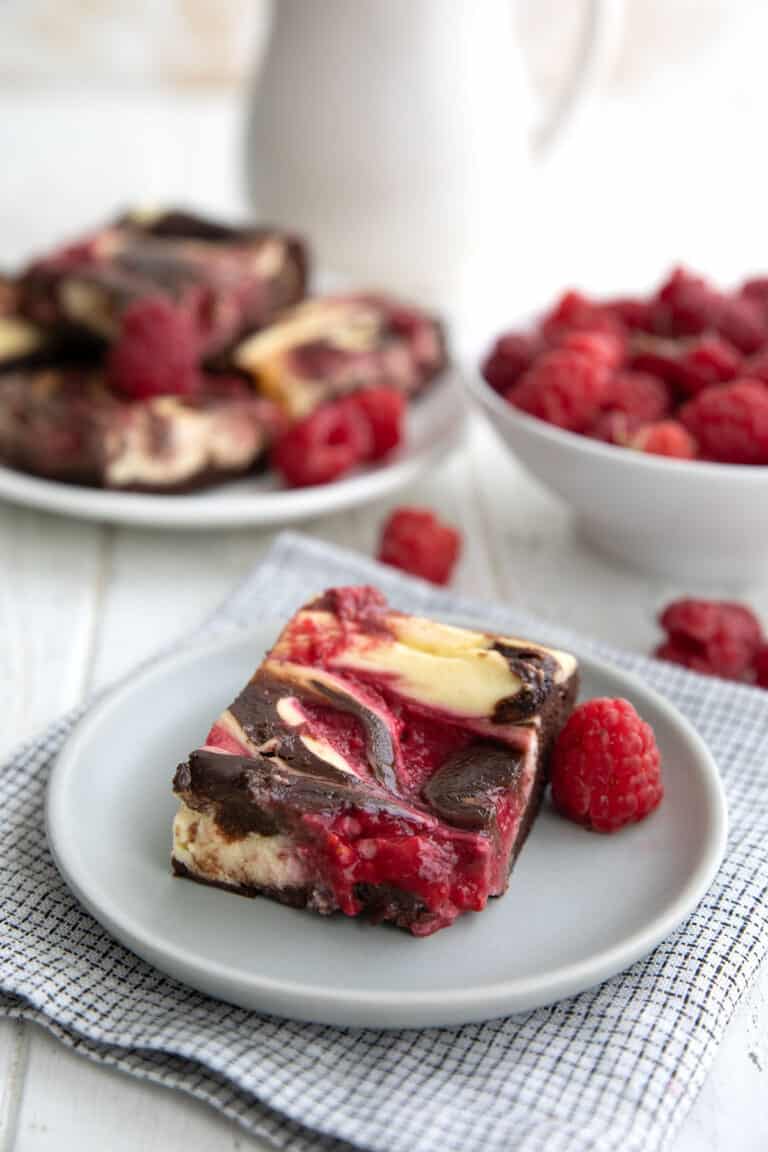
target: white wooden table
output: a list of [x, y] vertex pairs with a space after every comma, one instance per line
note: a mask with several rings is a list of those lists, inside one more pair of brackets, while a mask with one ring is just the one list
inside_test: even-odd
[[[0, 756], [98, 686], [107, 683], [204, 617], [270, 545], [271, 534], [251, 531], [180, 535], [94, 526], [0, 506]], [[14, 157], [0, 181], [0, 263], [9, 263], [136, 196], [189, 201], [227, 210], [237, 203], [237, 113], [231, 101], [194, 97], [157, 100], [138, 93], [131, 99], [0, 93], [0, 155]], [[741, 149], [732, 119], [718, 146], [737, 159], [739, 207], [722, 236], [711, 225], [727, 196], [732, 165], [712, 165], [703, 127], [702, 149], [689, 148], [685, 181], [658, 180], [658, 170], [673, 171], [682, 129], [689, 138], [700, 120], [665, 100], [659, 103], [655, 130], [647, 127], [653, 108], [643, 105], [640, 132], [628, 128], [627, 109], [611, 109], [589, 139], [580, 137], [539, 207], [547, 222], [547, 256], [558, 250], [550, 289], [567, 277], [601, 290], [648, 282], [677, 255], [731, 277], [768, 263], [748, 222], [763, 218], [760, 148]], [[403, 500], [429, 503], [463, 528], [466, 549], [455, 586], [478, 597], [497, 597], [621, 645], [648, 652], [655, 641], [655, 610], [671, 596], [691, 591], [622, 570], [586, 551], [574, 537], [565, 511], [504, 457], [485, 429], [474, 428], [468, 450], [401, 495]], [[206, 1152], [210, 1149], [257, 1149], [259, 1145], [200, 1104], [86, 1062], [34, 1027], [0, 1022], [0, 1152], [80, 1152], [91, 1147], [116, 1152]], [[768, 975], [765, 971], [736, 1014], [706, 1085], [676, 1142], [674, 1152], [761, 1152], [768, 1147]], [[307, 530], [370, 554], [385, 504], [317, 522]], [[768, 589], [747, 586], [714, 591], [749, 598], [768, 621]], [[654, 221], [650, 229], [637, 228], [640, 217]], [[630, 149], [623, 164], [618, 156], [623, 143]]]
[[[94, 526], [0, 506], [0, 672], [0, 754], [69, 707], [199, 621], [268, 547], [273, 534], [250, 531], [179, 535]], [[590, 553], [574, 538], [566, 513], [504, 457], [485, 428], [474, 427], [468, 449], [402, 495], [403, 500], [429, 503], [464, 529], [466, 550], [455, 583], [461, 591], [481, 597], [496, 597], [617, 643], [648, 651], [654, 639], [656, 607], [681, 589], [620, 570]], [[99, 1147], [115, 1152], [207, 1152], [211, 1147], [257, 1149], [260, 1145], [201, 1105], [88, 1063], [33, 1026], [0, 1023], [0, 1151], [5, 1152], [66, 1152]], [[768, 1147], [768, 1118], [763, 1095], [768, 1066], [768, 972], [744, 1001], [729, 1030], [714, 1069], [675, 1147], [675, 1152], [757, 1152]], [[307, 527], [315, 535], [370, 553], [386, 504], [328, 519]], [[750, 594], [768, 616], [768, 595], [752, 588]]]

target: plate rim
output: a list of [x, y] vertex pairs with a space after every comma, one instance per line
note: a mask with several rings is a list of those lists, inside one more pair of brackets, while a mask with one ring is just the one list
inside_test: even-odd
[[[417, 449], [406, 447], [391, 459], [332, 483], [299, 489], [247, 492], [232, 487], [249, 481], [247, 476], [203, 491], [177, 494], [126, 492], [80, 486], [25, 473], [0, 463], [0, 501], [56, 515], [77, 518], [85, 521], [185, 531], [202, 531], [244, 526], [273, 528], [347, 510], [389, 495], [459, 447], [466, 432], [467, 421], [463, 418], [469, 411], [460, 365], [454, 364], [441, 373], [421, 399], [425, 406], [436, 401], [441, 394], [451, 400], [450, 415], [440, 435]], [[272, 508], [263, 504], [275, 497]]]
[[[585, 960], [560, 966], [547, 974], [502, 981], [480, 987], [445, 989], [438, 991], [337, 989], [242, 972], [228, 964], [192, 958], [170, 941], [146, 929], [133, 917], [121, 916], [119, 907], [99, 900], [78, 877], [78, 848], [62, 817], [69, 777], [76, 771], [80, 749], [141, 682], [163, 679], [169, 672], [247, 643], [250, 636], [262, 638], [267, 630], [283, 626], [280, 620], [267, 618], [258, 627], [190, 646], [147, 665], [111, 690], [75, 725], [55, 760], [46, 786], [45, 827], [47, 842], [57, 869], [76, 899], [117, 941], [166, 975], [210, 995], [255, 1010], [306, 1021], [348, 1025], [369, 1011], [363, 1026], [382, 1027], [422, 1026], [445, 1026], [489, 1019], [549, 1004], [595, 986], [621, 972], [657, 947], [690, 915], [707, 892], [720, 868], [727, 846], [728, 818], [726, 795], [715, 760], [701, 736], [677, 707], [631, 672], [590, 655], [578, 657], [582, 668], [622, 681], [631, 692], [649, 698], [694, 750], [712, 827], [709, 845], [673, 902], [639, 931]], [[457, 623], [456, 615], [440, 614], [442, 618]], [[376, 1012], [392, 1014], [394, 1022]]]

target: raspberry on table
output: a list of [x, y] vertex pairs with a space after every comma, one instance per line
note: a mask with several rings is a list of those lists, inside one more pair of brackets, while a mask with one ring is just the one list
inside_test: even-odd
[[328, 483], [339, 478], [367, 459], [372, 449], [372, 436], [370, 422], [362, 412], [346, 398], [320, 407], [307, 417], [291, 426], [278, 440], [272, 452], [272, 463], [287, 485], [294, 487], [313, 486]]
[[761, 623], [751, 609], [737, 602], [684, 598], [668, 604], [659, 617], [660, 625], [669, 638], [654, 653], [660, 658], [670, 660], [700, 672], [736, 680], [749, 679], [755, 656], [764, 640]]
[[740, 352], [731, 344], [718, 335], [705, 335], [690, 343], [682, 354], [678, 367], [677, 382], [682, 390], [689, 396], [695, 395], [705, 388], [730, 381], [739, 375], [743, 360]]
[[164, 297], [144, 297], [128, 306], [122, 317], [119, 334], [110, 351], [107, 362], [107, 377], [115, 389], [131, 399], [141, 400], [160, 395], [191, 395], [200, 391], [202, 381], [199, 369], [199, 342], [193, 318]]
[[436, 584], [443, 585], [448, 583], [461, 551], [461, 536], [456, 529], [440, 520], [432, 510], [425, 508], [403, 506], [393, 510], [386, 522], [381, 533], [378, 555], [380, 561]]
[[406, 406], [405, 395], [397, 389], [381, 387], [364, 389], [351, 395], [346, 402], [358, 410], [368, 423], [370, 428], [371, 444], [366, 459], [370, 461], [378, 461], [393, 451], [403, 440]]
[[541, 339], [534, 333], [509, 332], [498, 338], [491, 352], [486, 358], [482, 367], [482, 373], [487, 382], [498, 392], [503, 393], [516, 384], [521, 376], [532, 364], [542, 349]]
[[609, 374], [605, 366], [577, 352], [561, 349], [546, 353], [524, 374], [519, 383], [505, 394], [507, 400], [522, 411], [565, 429], [575, 432], [585, 432], [596, 419], [604, 397]]
[[768, 387], [759, 380], [744, 378], [719, 387], [706, 389], [682, 407], [679, 414], [682, 421], [698, 443], [701, 457], [720, 462], [750, 465], [768, 464]]
[[630, 703], [623, 699], [596, 698], [583, 703], [574, 710], [558, 738], [553, 755], [552, 797], [555, 807], [567, 818], [599, 832], [614, 832], [629, 823], [642, 820], [658, 806], [663, 796], [660, 753], [651, 726], [642, 719]]
[[629, 442], [629, 447], [650, 454], [680, 459], [692, 460], [697, 456], [696, 442], [684, 426], [677, 420], [669, 419], [641, 426]]

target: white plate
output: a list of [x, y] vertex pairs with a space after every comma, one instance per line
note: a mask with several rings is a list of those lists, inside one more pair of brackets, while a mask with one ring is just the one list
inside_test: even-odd
[[279, 628], [266, 622], [256, 633], [164, 661], [113, 694], [78, 726], [58, 760], [50, 782], [47, 807], [49, 841], [57, 865], [78, 899], [117, 939], [164, 972], [213, 996], [264, 1012], [337, 1025], [385, 1027], [456, 1025], [543, 1005], [595, 985], [649, 952], [692, 911], [710, 884], [723, 856], [727, 827], [725, 801], [715, 764], [697, 734], [671, 705], [626, 673], [591, 661], [583, 662], [583, 695], [626, 695], [654, 727], [664, 760], [666, 797], [653, 816], [612, 836], [597, 836], [559, 818], [546, 804], [513, 873], [508, 893], [481, 913], [465, 915], [450, 928], [422, 940], [388, 927], [294, 910], [260, 899], [252, 900], [174, 878], [169, 869], [170, 833], [175, 804], [170, 784], [177, 763], [201, 742], [212, 720], [245, 683]]
[[0, 499], [42, 510], [94, 520], [153, 527], [200, 529], [246, 525], [266, 526], [283, 525], [351, 508], [390, 494], [430, 468], [459, 443], [465, 424], [466, 409], [455, 370], [447, 371], [422, 397], [409, 407], [406, 443], [391, 459], [332, 484], [302, 489], [280, 489], [274, 476], [251, 477], [197, 493], [166, 495], [103, 491], [42, 479], [0, 467]]

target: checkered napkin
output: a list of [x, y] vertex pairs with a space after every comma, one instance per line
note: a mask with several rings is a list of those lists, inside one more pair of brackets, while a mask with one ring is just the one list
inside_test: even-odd
[[462, 1028], [400, 1031], [346, 1030], [280, 1021], [216, 1002], [165, 977], [112, 940], [75, 901], [54, 868], [44, 836], [44, 788], [52, 762], [79, 716], [71, 714], [18, 752], [0, 771], [0, 1012], [37, 1022], [90, 1058], [201, 1098], [276, 1146], [300, 1151], [353, 1147], [380, 1152], [428, 1152], [610, 1150], [649, 1152], [666, 1146], [697, 1095], [729, 1017], [766, 951], [768, 867], [768, 696], [598, 645], [504, 607], [459, 599], [315, 541], [288, 533], [194, 638], [246, 627], [265, 614], [287, 615], [312, 594], [330, 584], [376, 582], [399, 607], [429, 613], [454, 612], [496, 628], [601, 656], [637, 673], [677, 704], [708, 741], [723, 771], [730, 803], [731, 833], [727, 858], [710, 892], [685, 925], [646, 959], [598, 988], [544, 1009]]

